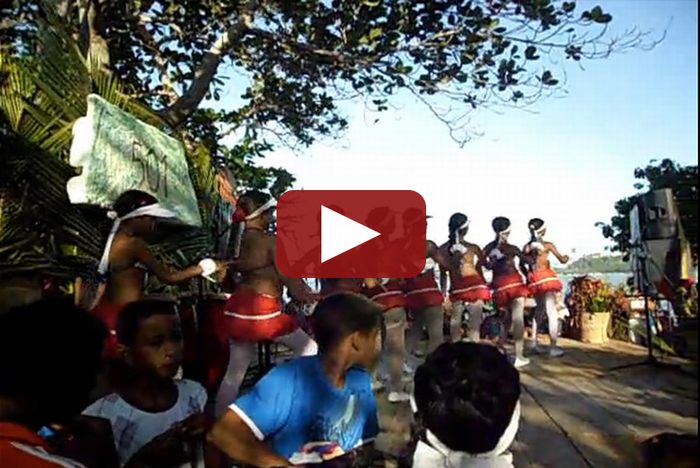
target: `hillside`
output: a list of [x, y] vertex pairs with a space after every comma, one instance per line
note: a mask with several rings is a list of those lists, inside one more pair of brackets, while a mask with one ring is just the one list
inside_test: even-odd
[[561, 273], [579, 274], [596, 273], [626, 273], [630, 272], [630, 264], [626, 262], [618, 255], [614, 256], [598, 254], [593, 254], [584, 256], [563, 267], [556, 268]]

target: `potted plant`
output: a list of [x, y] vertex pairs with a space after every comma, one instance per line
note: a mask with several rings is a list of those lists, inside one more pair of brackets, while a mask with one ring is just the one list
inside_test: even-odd
[[612, 313], [616, 307], [617, 298], [614, 289], [605, 281], [589, 276], [581, 276], [573, 279], [570, 284], [570, 290], [567, 300], [567, 305], [571, 314], [571, 329], [579, 340], [588, 343], [601, 344], [608, 341], [608, 331]]

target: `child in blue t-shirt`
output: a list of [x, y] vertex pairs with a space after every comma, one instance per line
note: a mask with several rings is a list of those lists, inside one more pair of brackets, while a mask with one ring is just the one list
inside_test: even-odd
[[316, 306], [312, 319], [313, 332], [319, 347], [319, 355], [299, 358], [278, 366], [271, 371], [248, 393], [237, 400], [215, 426], [210, 435], [210, 440], [227, 455], [237, 462], [262, 467], [274, 467], [305, 463], [317, 463], [345, 455], [374, 440], [378, 432], [377, 405], [371, 386], [371, 377], [367, 370], [375, 365], [379, 351], [378, 340], [381, 324], [381, 311], [375, 304], [364, 297], [353, 293], [339, 293], [326, 297]]

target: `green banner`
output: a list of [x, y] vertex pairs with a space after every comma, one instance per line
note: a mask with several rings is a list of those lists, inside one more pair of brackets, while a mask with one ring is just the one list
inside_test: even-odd
[[161, 205], [175, 213], [181, 222], [195, 226], [201, 226], [202, 222], [190, 176], [184, 150], [180, 142], [152, 126], [148, 125], [96, 95], [89, 95], [87, 115], [77, 120], [73, 128], [73, 139], [70, 154], [70, 165], [83, 169], [81, 175], [71, 178], [66, 185], [69, 197], [73, 204], [90, 204], [109, 207], [120, 194], [128, 190], [135, 189], [153, 194]]

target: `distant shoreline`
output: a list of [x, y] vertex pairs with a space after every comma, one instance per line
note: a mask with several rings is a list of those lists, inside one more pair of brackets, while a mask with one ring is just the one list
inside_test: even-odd
[[625, 274], [632, 275], [632, 272], [630, 270], [614, 271], [593, 271], [587, 270], [589, 271], [581, 270], [563, 270], [555, 268], [556, 273], [563, 275], [596, 275], [619, 274]]

